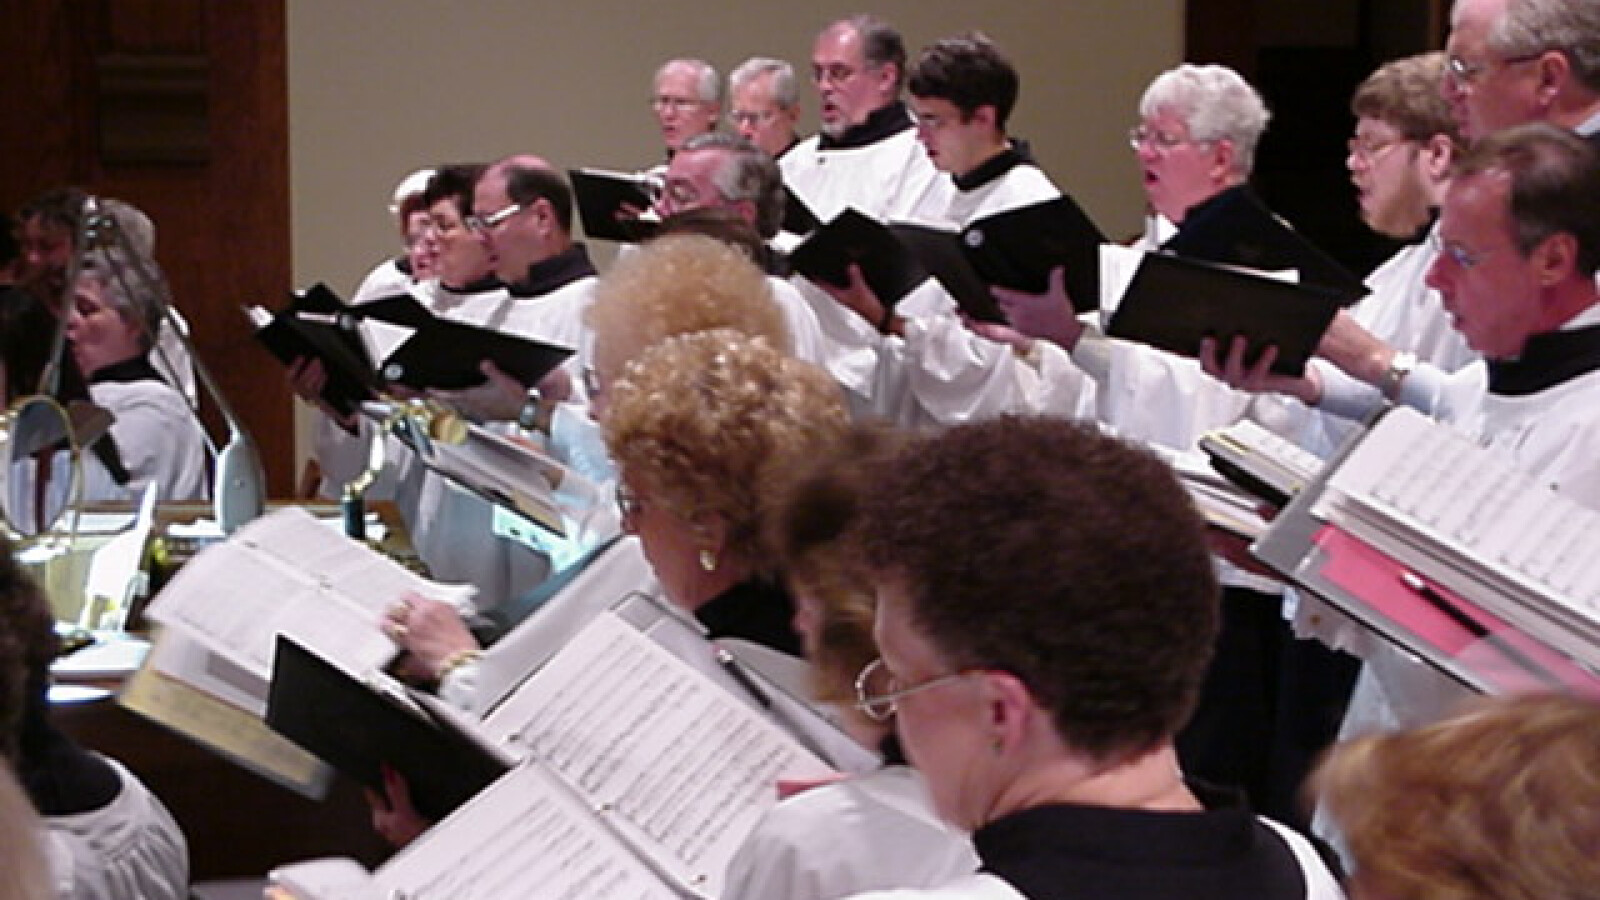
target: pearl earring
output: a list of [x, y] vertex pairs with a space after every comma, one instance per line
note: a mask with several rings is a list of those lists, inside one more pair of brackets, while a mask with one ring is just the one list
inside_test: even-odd
[[717, 557], [714, 551], [707, 549], [702, 549], [699, 554], [699, 562], [703, 570], [707, 572], [712, 572], [716, 570], [718, 563]]

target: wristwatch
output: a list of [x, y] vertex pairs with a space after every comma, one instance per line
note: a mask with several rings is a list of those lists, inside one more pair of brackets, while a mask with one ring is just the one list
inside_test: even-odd
[[1409, 351], [1396, 351], [1392, 355], [1379, 387], [1382, 394], [1390, 403], [1397, 402], [1404, 380], [1415, 367], [1417, 363], [1416, 354]]
[[536, 386], [528, 389], [525, 402], [519, 411], [516, 421], [518, 426], [525, 431], [531, 432], [545, 430], [541, 427], [543, 418], [543, 399], [542, 394]]

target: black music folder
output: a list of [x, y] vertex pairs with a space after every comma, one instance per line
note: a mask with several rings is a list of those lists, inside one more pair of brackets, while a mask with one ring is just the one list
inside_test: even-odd
[[452, 320], [435, 318], [398, 346], [383, 362], [380, 373], [385, 381], [402, 384], [419, 390], [430, 389], [457, 390], [481, 384], [486, 380], [480, 369], [480, 361], [488, 360], [526, 386], [532, 386], [572, 354], [572, 349], [557, 346]]
[[[647, 239], [658, 226], [658, 222], [642, 220], [637, 215], [652, 208], [653, 198], [649, 178], [645, 175], [588, 168], [568, 169], [568, 173], [584, 232], [589, 237], [627, 243], [634, 243]], [[626, 207], [631, 207], [638, 212], [630, 214]]]
[[245, 308], [256, 328], [254, 335], [274, 356], [287, 366], [301, 357], [321, 359], [327, 380], [320, 397], [340, 416], [351, 415], [362, 402], [372, 398], [381, 385], [352, 311], [324, 284], [318, 283], [306, 291], [295, 293], [288, 307], [274, 314], [258, 306]]
[[281, 633], [277, 638], [266, 720], [270, 727], [352, 779], [382, 795], [382, 763], [404, 775], [416, 811], [437, 822], [509, 770], [510, 763], [478, 739], [425, 712], [360, 681]]
[[848, 208], [796, 246], [790, 254], [789, 261], [793, 269], [812, 281], [842, 287], [849, 285], [848, 267], [854, 263], [861, 268], [863, 278], [885, 307], [891, 307], [929, 277], [930, 273], [884, 224], [853, 208]]
[[1107, 241], [1103, 233], [1071, 197], [1063, 194], [1051, 200], [1012, 209], [972, 222], [961, 233], [961, 242], [971, 266], [983, 283], [1039, 295], [1047, 289], [1049, 272], [1058, 267], [1064, 267], [1064, 283], [1075, 310], [1080, 313], [1096, 310], [1099, 305], [1099, 246]]
[[1163, 253], [1146, 254], [1108, 324], [1107, 335], [1143, 343], [1183, 356], [1196, 357], [1203, 337], [1219, 339], [1219, 353], [1225, 353], [1232, 336], [1243, 335], [1256, 353], [1271, 345], [1279, 349], [1272, 371], [1291, 377], [1300, 376], [1344, 298], [1317, 285], [1300, 285]]
[[938, 280], [964, 313], [977, 320], [1004, 323], [1006, 319], [990, 291], [988, 285], [971, 264], [968, 252], [959, 233], [937, 227], [905, 222], [893, 222], [886, 227], [923, 270]]
[[783, 190], [784, 200], [783, 217], [780, 227], [782, 231], [801, 236], [810, 234], [822, 225], [821, 221], [800, 196], [785, 184]]
[[1301, 284], [1319, 287], [1339, 296], [1343, 305], [1349, 305], [1370, 292], [1362, 280], [1271, 212], [1247, 186], [1225, 191], [1191, 209], [1177, 233], [1162, 246], [1164, 251], [1183, 257], [1227, 265], [1267, 271], [1297, 270]]

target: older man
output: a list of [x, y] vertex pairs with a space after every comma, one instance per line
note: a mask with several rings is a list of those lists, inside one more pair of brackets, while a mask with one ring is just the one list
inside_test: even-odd
[[[762, 240], [771, 240], [778, 230], [783, 208], [783, 188], [778, 168], [770, 156], [739, 136], [714, 132], [689, 140], [667, 167], [662, 194], [655, 210], [664, 218], [696, 209], [725, 209], [749, 224]], [[793, 338], [795, 356], [832, 370], [830, 360], [844, 352], [840, 340], [818, 319], [843, 316], [831, 303], [812, 304], [792, 285], [781, 277], [782, 257], [773, 250], [756, 261], [767, 270], [775, 301], [783, 312]]]
[[[1600, 295], [1593, 280], [1600, 265], [1600, 154], [1568, 131], [1541, 122], [1496, 132], [1478, 142], [1463, 160], [1447, 193], [1439, 224], [1443, 251], [1427, 275], [1464, 338], [1485, 359], [1449, 376], [1430, 366], [1396, 367], [1397, 350], [1357, 326], [1332, 330], [1319, 350], [1353, 377], [1379, 387], [1395, 400], [1434, 414], [1507, 451], [1525, 467], [1585, 503], [1600, 508], [1600, 467], [1594, 464], [1600, 440]], [[1366, 411], [1339, 406], [1314, 377], [1277, 384], [1309, 401], [1358, 414]]]
[[740, 64], [729, 76], [730, 110], [727, 118], [738, 134], [776, 160], [781, 158], [800, 141], [796, 129], [800, 111], [798, 93], [794, 71], [789, 62], [765, 57], [753, 57]]
[[651, 102], [668, 159], [691, 137], [715, 130], [721, 112], [721, 84], [717, 71], [707, 62], [697, 59], [674, 59], [666, 62], [655, 72]]
[[[572, 194], [563, 177], [538, 156], [519, 155], [503, 159], [486, 168], [473, 189], [473, 212], [467, 223], [483, 239], [495, 261], [495, 273], [508, 289], [498, 300], [475, 311], [475, 324], [578, 350], [571, 361], [536, 386], [524, 385], [487, 362], [482, 365], [488, 379], [483, 386], [439, 394], [444, 401], [477, 419], [529, 431], [548, 431], [562, 401], [581, 389], [581, 374], [591, 342], [584, 318], [597, 276], [583, 245], [571, 240]], [[472, 582], [479, 588], [478, 609], [493, 609], [538, 584], [551, 570], [548, 559], [496, 534], [494, 507], [429, 473], [421, 477], [416, 521], [411, 523], [413, 540], [437, 579]]]
[[1450, 75], [1443, 88], [1466, 137], [1475, 140], [1501, 128], [1533, 121], [1549, 122], [1600, 142], [1600, 5], [1588, 0], [1457, 0], [1451, 15], [1452, 30], [1447, 45]]
[[[1476, 355], [1452, 326], [1438, 293], [1426, 283], [1426, 274], [1437, 259], [1441, 248], [1436, 219], [1463, 141], [1440, 90], [1447, 69], [1444, 54], [1432, 53], [1397, 60], [1381, 66], [1356, 89], [1350, 106], [1357, 120], [1346, 161], [1364, 221], [1372, 230], [1409, 243], [1368, 275], [1366, 283], [1372, 292], [1349, 311], [1356, 322], [1415, 358], [1452, 372], [1476, 359]], [[1334, 415], [1309, 415], [1296, 438], [1305, 446], [1323, 457], [1337, 447], [1353, 423]], [[1324, 381], [1344, 377], [1336, 368], [1314, 360]]]
[[907, 60], [901, 34], [879, 18], [863, 15], [835, 21], [822, 29], [812, 50], [812, 75], [819, 94], [820, 134], [801, 142], [780, 160], [785, 182], [819, 220], [826, 222], [851, 205], [878, 219], [928, 218], [943, 211], [945, 187], [916, 137], [913, 122], [901, 98]]

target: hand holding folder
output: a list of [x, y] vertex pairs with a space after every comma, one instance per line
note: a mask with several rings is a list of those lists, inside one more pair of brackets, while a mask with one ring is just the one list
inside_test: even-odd
[[325, 378], [320, 395], [324, 403], [341, 417], [350, 417], [362, 402], [372, 399], [381, 385], [359, 331], [356, 318], [331, 290], [320, 283], [305, 291], [294, 294], [288, 307], [274, 314], [258, 306], [246, 308], [246, 312], [256, 329], [255, 336], [282, 364], [292, 365], [299, 359], [311, 358], [321, 361]]
[[659, 223], [641, 218], [642, 213], [651, 209], [654, 199], [655, 187], [647, 175], [578, 167], [568, 172], [584, 233], [589, 237], [627, 243], [635, 243], [650, 237]]
[[1304, 367], [1340, 307], [1341, 297], [1322, 288], [1298, 285], [1255, 274], [1162, 253], [1145, 254], [1109, 322], [1107, 335], [1144, 343], [1181, 356], [1197, 357], [1206, 338], [1227, 342], [1242, 336], [1253, 349], [1277, 348], [1270, 370], [1278, 375], [1297, 378], [1304, 374]]
[[[413, 295], [401, 294], [357, 306], [347, 306], [324, 285], [320, 284], [296, 296], [289, 307], [275, 315], [257, 306], [247, 311], [257, 326], [256, 337], [286, 366], [302, 358], [320, 359], [328, 379], [321, 396], [334, 411], [346, 417], [355, 411], [361, 402], [374, 398], [386, 383], [398, 383], [416, 390], [456, 390], [481, 384], [486, 380], [480, 364], [487, 360], [525, 386], [532, 386], [571, 355], [572, 350], [432, 315]], [[381, 364], [375, 367], [356, 324], [365, 318], [408, 329], [412, 332]]]

